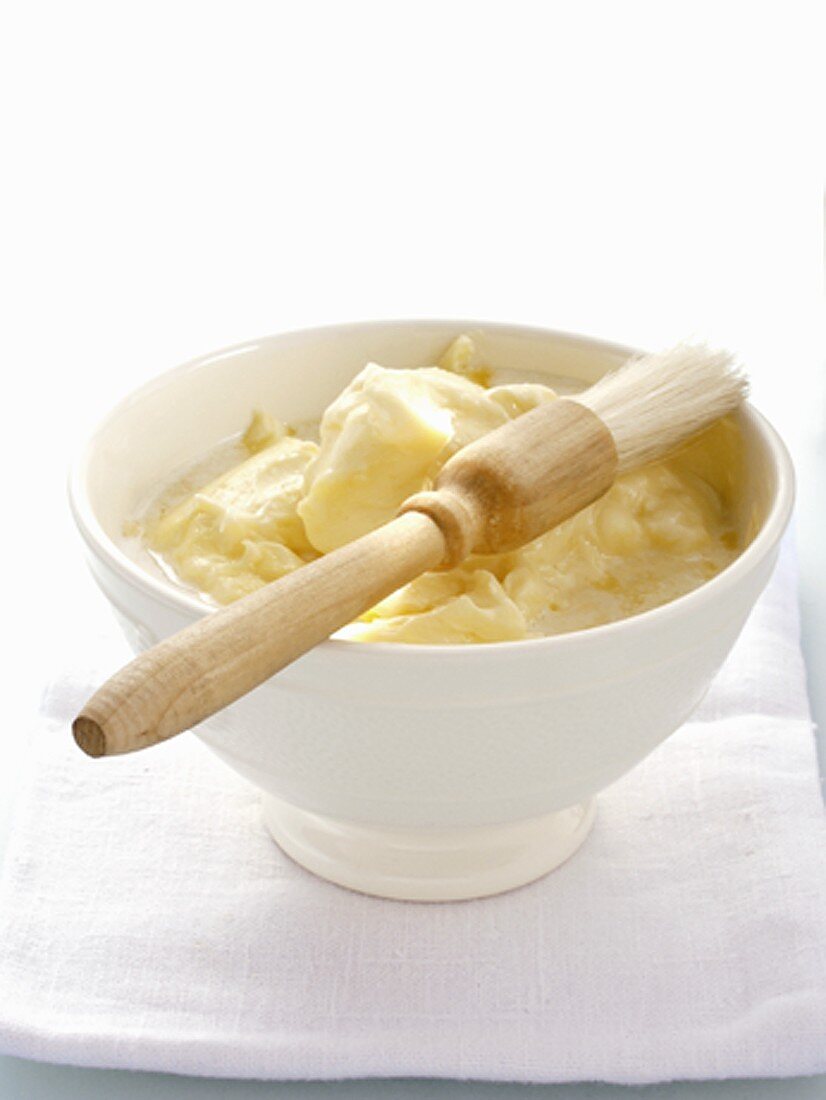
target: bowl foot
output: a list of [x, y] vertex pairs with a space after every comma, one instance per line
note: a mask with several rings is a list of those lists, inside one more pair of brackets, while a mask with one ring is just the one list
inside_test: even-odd
[[595, 815], [596, 799], [543, 816], [497, 825], [456, 828], [390, 828], [352, 823], [315, 814], [267, 795], [263, 803], [264, 820], [272, 837], [287, 854], [303, 867], [330, 882], [363, 893], [386, 898], [420, 901], [446, 901], [472, 899], [493, 895], [530, 883], [564, 863], [581, 845], [590, 831]]

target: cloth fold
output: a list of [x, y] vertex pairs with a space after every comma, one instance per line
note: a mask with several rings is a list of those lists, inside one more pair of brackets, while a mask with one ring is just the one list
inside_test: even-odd
[[496, 898], [450, 905], [386, 902], [350, 893], [314, 878], [286, 858], [263, 831], [256, 793], [189, 736], [137, 755], [93, 763], [80, 755], [68, 735], [68, 720], [119, 654], [118, 643], [105, 637], [89, 665], [52, 683], [35, 731], [32, 772], [19, 804], [0, 889], [0, 1048], [8, 1054], [69, 1063], [230, 1077], [317, 1078], [411, 1075], [543, 1082], [585, 1080], [637, 1083], [686, 1078], [798, 1075], [826, 1071], [826, 828], [799, 644], [794, 561], [787, 547], [774, 577], [710, 693], [694, 718], [634, 770], [600, 796], [597, 822], [586, 844], [569, 863], [535, 884]]

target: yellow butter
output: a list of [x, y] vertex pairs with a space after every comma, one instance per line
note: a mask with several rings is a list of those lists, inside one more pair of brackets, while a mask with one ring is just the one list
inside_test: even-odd
[[249, 424], [242, 437], [242, 443], [250, 454], [255, 454], [283, 438], [289, 433], [285, 425], [276, 420], [270, 413], [260, 409], [254, 411]]
[[[256, 413], [242, 440], [252, 456], [145, 525], [146, 541], [180, 577], [219, 602], [228, 602], [391, 520], [406, 497], [430, 485], [445, 461], [461, 447], [556, 396], [551, 388], [533, 383], [486, 386], [489, 374], [468, 337], [461, 337], [444, 353], [439, 366], [395, 371], [370, 363], [326, 410], [320, 424], [320, 444], [294, 438], [268, 414]], [[600, 500], [527, 546], [507, 554], [472, 558], [454, 570], [426, 574], [396, 592], [343, 631], [346, 636], [367, 642], [387, 641], [414, 644], [475, 644], [513, 640], [592, 627], [644, 611], [682, 595], [718, 572], [737, 554], [740, 541], [734, 517], [743, 454], [739, 429], [726, 419], [664, 461], [621, 476]]]
[[413, 370], [390, 370], [370, 363], [324, 413], [320, 428], [320, 453], [307, 474], [306, 494], [298, 507], [309, 540], [316, 549], [325, 553], [357, 538], [393, 518], [403, 500], [432, 481], [445, 461], [457, 450], [543, 400], [553, 399], [553, 391], [541, 386], [498, 387], [491, 391], [462, 376], [436, 367]]
[[368, 613], [363, 620], [348, 627], [344, 635], [362, 641], [391, 641], [412, 644], [474, 644], [524, 639], [529, 632], [523, 611], [508, 595], [497, 578], [485, 568], [455, 568], [449, 572], [428, 574], [401, 589]]
[[266, 447], [145, 525], [145, 538], [149, 548], [161, 555], [180, 577], [221, 603], [230, 602], [289, 572], [316, 556], [306, 537], [296, 508], [304, 490], [305, 471], [318, 452], [316, 443], [285, 437]]

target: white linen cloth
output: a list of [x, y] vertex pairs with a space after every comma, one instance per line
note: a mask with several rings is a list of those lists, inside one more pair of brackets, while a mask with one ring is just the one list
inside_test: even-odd
[[538, 883], [496, 898], [453, 904], [410, 904], [362, 897], [313, 878], [280, 853], [261, 826], [257, 794], [188, 736], [143, 754], [92, 763], [70, 740], [67, 722], [90, 691], [125, 655], [113, 633], [93, 666], [52, 683], [35, 736], [36, 760], [16, 818], [0, 896], [0, 1049], [19, 1056], [81, 1064], [232, 1077], [321, 1078], [416, 1075], [545, 1082], [584, 1079], [631, 1083], [684, 1078], [807, 1074], [826, 1070], [826, 830], [799, 646], [794, 565], [788, 551], [725, 668], [694, 718], [635, 770], [602, 794], [593, 834], [571, 862]]

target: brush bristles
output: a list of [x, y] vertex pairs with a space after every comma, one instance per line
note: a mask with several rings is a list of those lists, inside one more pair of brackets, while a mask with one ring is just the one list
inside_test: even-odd
[[683, 441], [735, 409], [748, 395], [748, 379], [728, 352], [710, 350], [700, 345], [680, 345], [671, 350], [633, 359], [574, 398], [598, 415], [611, 431], [617, 448], [620, 470], [643, 465], [660, 457]]

